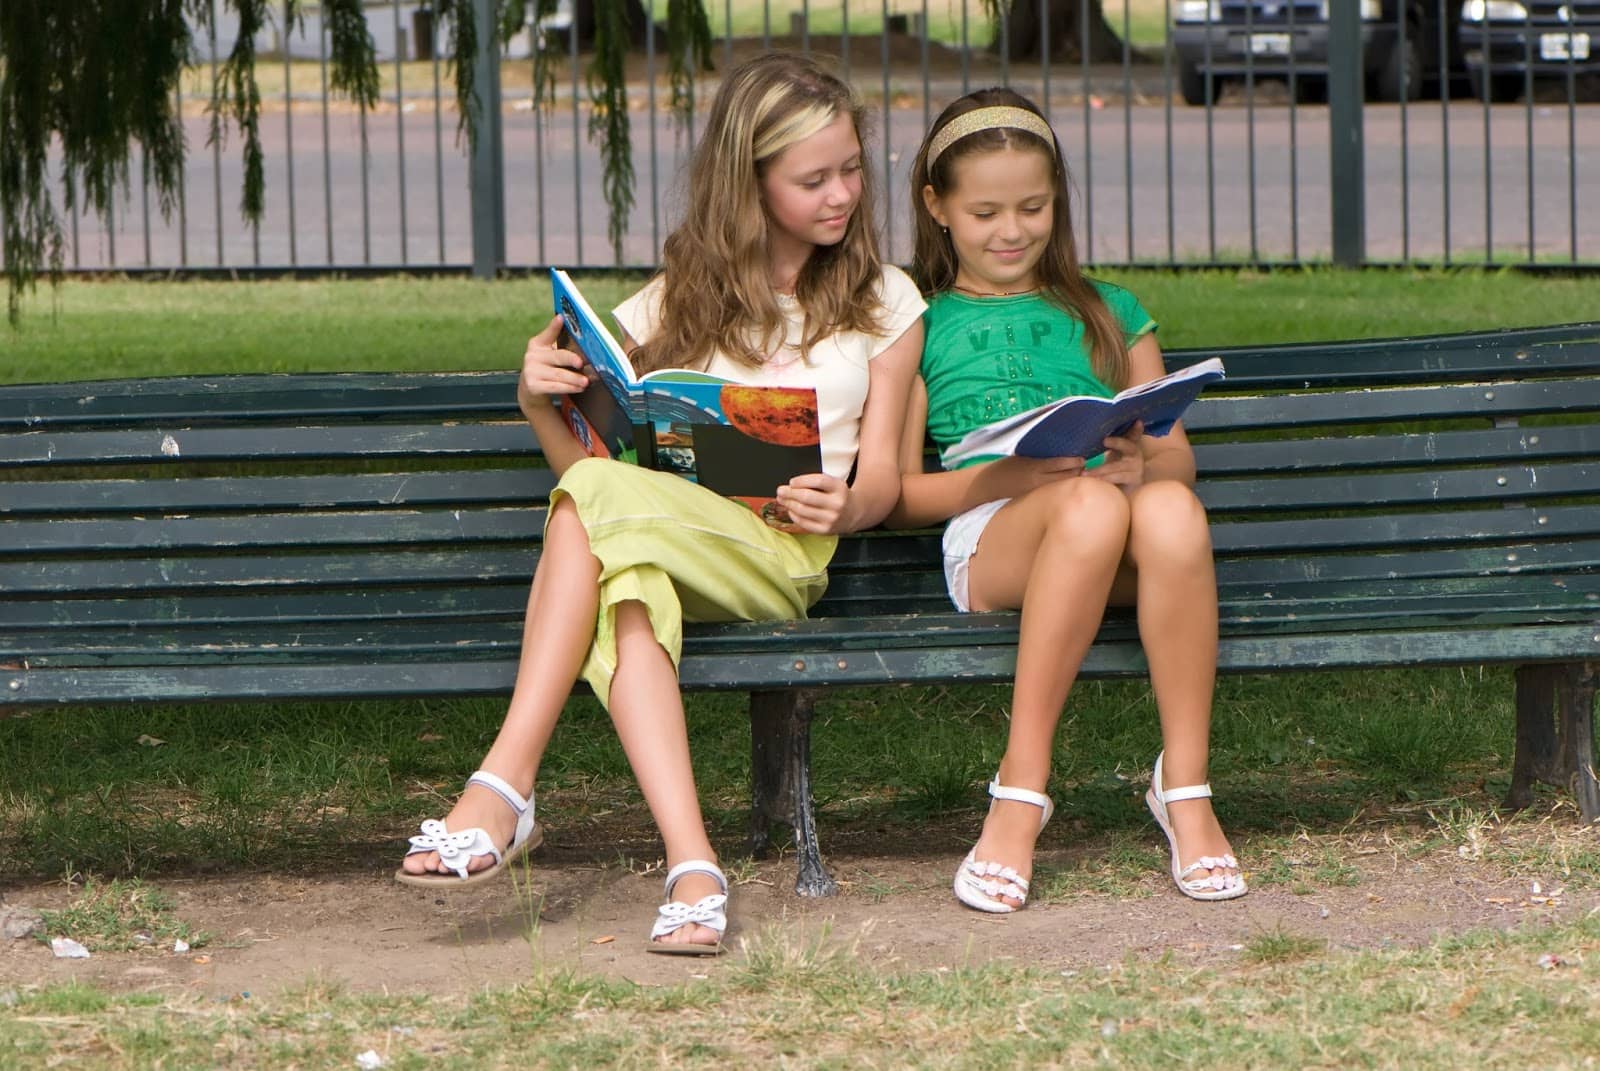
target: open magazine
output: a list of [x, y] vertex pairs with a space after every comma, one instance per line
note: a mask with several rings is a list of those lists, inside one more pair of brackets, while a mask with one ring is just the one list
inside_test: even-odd
[[595, 375], [587, 390], [561, 398], [561, 410], [575, 436], [591, 456], [612, 458], [679, 475], [748, 506], [774, 528], [796, 531], [774, 496], [777, 489], [798, 475], [822, 471], [817, 397], [813, 388], [745, 385], [703, 373], [668, 368], [637, 376], [627, 355], [564, 270], [550, 270], [556, 310], [563, 320], [566, 332]]
[[1015, 455], [1039, 458], [1070, 457], [1092, 458], [1104, 452], [1103, 439], [1125, 432], [1142, 420], [1145, 435], [1165, 436], [1207, 384], [1224, 379], [1223, 363], [1214, 357], [1125, 390], [1110, 398], [1075, 396], [1059, 399], [1018, 415], [971, 431], [944, 453], [944, 464], [953, 465], [975, 457]]

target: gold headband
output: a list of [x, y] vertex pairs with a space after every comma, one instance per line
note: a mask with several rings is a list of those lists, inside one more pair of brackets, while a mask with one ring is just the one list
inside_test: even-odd
[[1053, 130], [1045, 120], [1033, 112], [1017, 106], [988, 106], [964, 113], [942, 127], [929, 145], [926, 165], [931, 168], [939, 156], [958, 140], [984, 130], [1002, 128], [1012, 128], [1035, 134], [1055, 150]]

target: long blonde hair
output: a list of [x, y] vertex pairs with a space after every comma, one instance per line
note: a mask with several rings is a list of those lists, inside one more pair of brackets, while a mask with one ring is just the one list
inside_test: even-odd
[[[767, 166], [788, 147], [824, 129], [842, 114], [850, 115], [859, 141], [865, 115], [846, 85], [808, 57], [770, 52], [730, 70], [715, 95], [705, 131], [690, 161], [685, 217], [663, 244], [661, 273], [664, 277], [659, 330], [631, 355], [639, 374], [664, 367], [703, 367], [715, 351], [754, 368], [761, 365], [786, 340], [787, 322], [773, 289], [768, 256], [768, 218], [762, 204], [760, 181]], [[870, 168], [861, 168], [862, 192], [840, 242], [814, 248], [797, 277], [795, 295], [804, 315], [800, 349], [803, 357], [822, 339], [841, 330], [880, 333], [878, 285], [881, 270], [872, 215], [873, 189]]]
[[928, 186], [942, 199], [955, 188], [955, 164], [967, 156], [1009, 148], [1042, 152], [1050, 159], [1054, 194], [1052, 233], [1036, 269], [1043, 296], [1082, 322], [1095, 376], [1114, 389], [1125, 388], [1130, 371], [1124, 332], [1092, 283], [1080, 269], [1071, 223], [1069, 177], [1060, 147], [1053, 135], [1048, 142], [1033, 132], [1010, 127], [991, 127], [957, 139], [938, 155], [932, 168], [927, 165], [928, 148], [940, 130], [959, 116], [983, 107], [1012, 105], [1045, 118], [1033, 102], [1008, 88], [992, 88], [975, 91], [951, 103], [933, 123], [913, 163], [911, 178], [914, 242], [912, 275], [925, 294], [930, 295], [953, 287], [959, 267], [952, 240], [931, 214], [924, 201], [923, 189]]

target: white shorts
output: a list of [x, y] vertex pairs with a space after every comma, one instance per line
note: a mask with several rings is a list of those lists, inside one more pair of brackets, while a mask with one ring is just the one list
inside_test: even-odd
[[963, 612], [969, 612], [968, 581], [970, 561], [977, 550], [982, 534], [990, 520], [1011, 499], [1000, 499], [982, 504], [951, 519], [947, 524], [943, 537], [943, 561], [948, 593], [956, 608]]

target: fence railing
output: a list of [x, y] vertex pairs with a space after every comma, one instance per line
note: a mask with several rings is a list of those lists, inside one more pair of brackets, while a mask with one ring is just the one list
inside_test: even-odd
[[[832, 54], [874, 115], [869, 162], [880, 173], [886, 250], [898, 262], [909, 258], [908, 171], [919, 140], [939, 108], [971, 87], [1006, 83], [1037, 100], [1053, 120], [1075, 179], [1075, 224], [1085, 262], [1096, 264], [1507, 263], [1600, 267], [1600, 0], [1524, 4], [1521, 23], [1462, 20], [1462, 0], [1332, 0], [1104, 0], [1103, 16], [1116, 44], [1104, 60], [1047, 41], [1028, 49], [1010, 18], [993, 27], [978, 0], [884, 0], [826, 5], [805, 0], [709, 0], [719, 69], [770, 46]], [[222, 9], [179, 96], [189, 154], [175, 213], [164, 219], [135, 165], [131, 184], [109, 213], [70, 217], [67, 266], [79, 270], [224, 271], [495, 270], [546, 265], [612, 267], [598, 149], [589, 141], [585, 65], [576, 18], [530, 30], [479, 66], [484, 135], [470, 156], [459, 135], [440, 28], [417, 0], [378, 0], [367, 8], [384, 78], [380, 106], [365, 115], [328, 92], [328, 40], [314, 2], [295, 26], [275, 25], [260, 43], [267, 207], [258, 226], [245, 225], [237, 208], [242, 174], [237, 138], [208, 145], [205, 103], [232, 30]], [[637, 205], [628, 222], [620, 264], [649, 268], [676, 218], [679, 186], [699, 117], [680, 127], [665, 112], [665, 65], [651, 42], [628, 59]], [[559, 71], [555, 101], [545, 110], [531, 107], [533, 49], [543, 46]], [[1020, 0], [1042, 25], [1050, 25], [1052, 0]], [[697, 104], [709, 102], [717, 74], [696, 82]], [[1077, 36], [1093, 36], [1086, 2]]]

